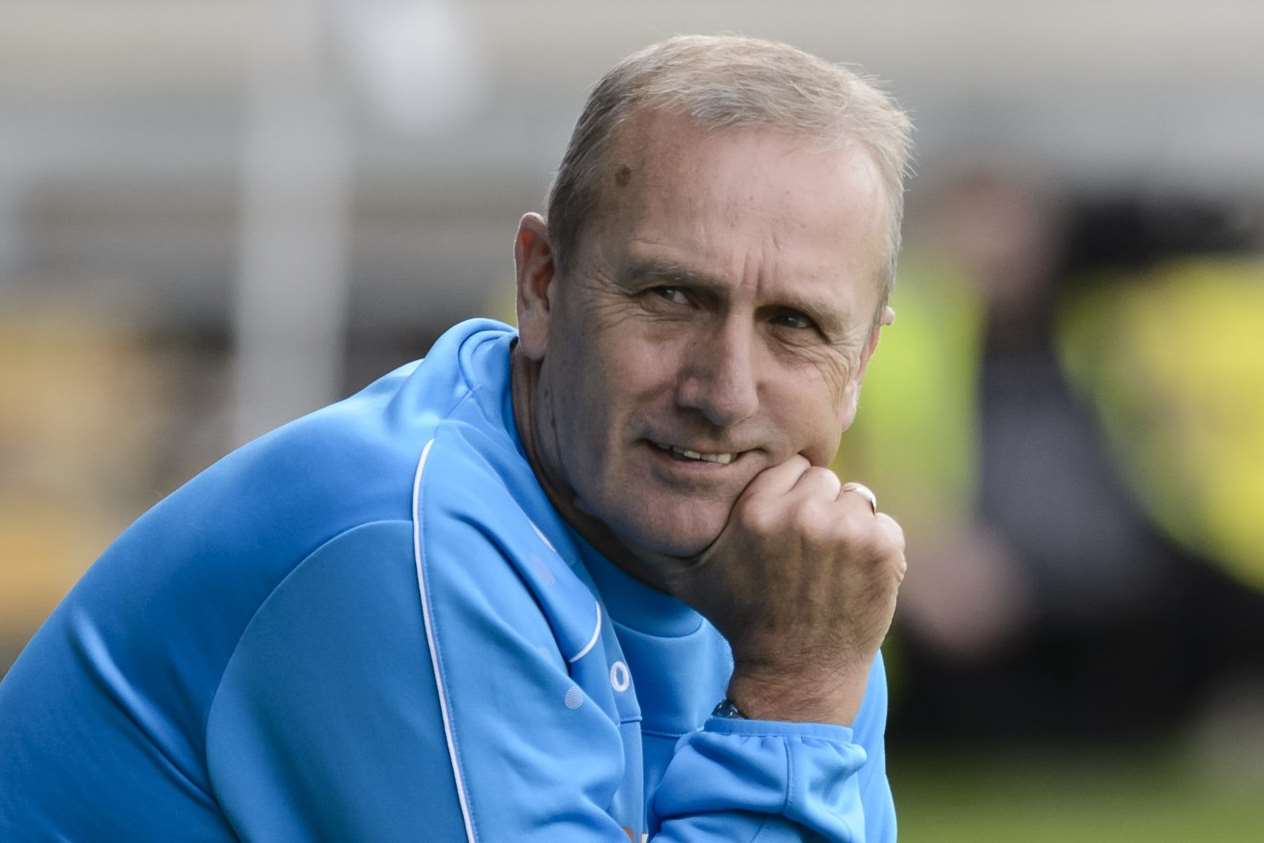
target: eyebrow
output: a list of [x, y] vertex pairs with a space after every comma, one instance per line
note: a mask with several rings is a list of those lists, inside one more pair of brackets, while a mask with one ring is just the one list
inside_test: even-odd
[[730, 285], [720, 276], [692, 268], [673, 260], [665, 258], [634, 256], [624, 266], [622, 274], [624, 280], [629, 281], [640, 279], [648, 279], [686, 286], [710, 288], [725, 288]]
[[[632, 256], [627, 260], [620, 277], [625, 283], [640, 279], [648, 279], [672, 286], [679, 286], [702, 290], [724, 298], [732, 285], [722, 276], [693, 268], [672, 259], [662, 257]], [[842, 331], [846, 322], [846, 312], [834, 304], [810, 295], [806, 296], [801, 293], [779, 293], [771, 306], [797, 310], [814, 319], [827, 332]]]

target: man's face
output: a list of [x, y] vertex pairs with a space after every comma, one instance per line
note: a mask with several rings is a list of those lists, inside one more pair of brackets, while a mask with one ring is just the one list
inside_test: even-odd
[[546, 288], [547, 314], [523, 322], [522, 341], [528, 355], [542, 360], [534, 414], [539, 458], [575, 494], [575, 506], [600, 520], [634, 554], [689, 557], [703, 551], [721, 532], [738, 497], [756, 474], [797, 454], [826, 466], [854, 415], [862, 372], [876, 339], [875, 321], [886, 254], [887, 206], [878, 172], [860, 148], [821, 152], [803, 140], [760, 128], [706, 133], [682, 118], [645, 114], [626, 128], [612, 155], [599, 218], [587, 227], [565, 277], [554, 276]]

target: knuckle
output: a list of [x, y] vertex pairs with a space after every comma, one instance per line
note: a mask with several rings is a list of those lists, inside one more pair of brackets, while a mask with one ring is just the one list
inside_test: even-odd
[[795, 527], [803, 538], [811, 544], [824, 548], [835, 546], [840, 542], [840, 534], [836, 516], [827, 501], [808, 501], [795, 509]]
[[814, 480], [821, 481], [828, 483], [837, 483], [841, 489], [841, 482], [836, 474], [830, 469], [826, 467], [816, 466], [810, 466], [804, 473], [804, 477]]
[[893, 541], [891, 536], [881, 529], [871, 523], [862, 531], [855, 534], [854, 545], [856, 555], [878, 570], [884, 568], [897, 557], [902, 556], [902, 550]]
[[846, 509], [835, 520], [840, 538], [844, 539], [860, 548], [864, 548], [870, 539], [873, 532], [873, 526], [871, 518], [867, 513], [861, 515], [850, 509]]
[[887, 533], [897, 539], [899, 544], [903, 545], [905, 540], [904, 532], [897, 520], [885, 513], [878, 513], [876, 518], [879, 523]]
[[778, 519], [778, 513], [773, 501], [765, 497], [751, 496], [739, 502], [737, 516], [741, 524], [749, 530], [758, 534], [764, 534], [772, 531]]
[[814, 535], [819, 533], [823, 525], [820, 505], [815, 501], [809, 499], [800, 502], [793, 507], [791, 518], [796, 529], [802, 533]]
[[872, 537], [872, 548], [876, 554], [884, 558], [891, 558], [902, 554], [902, 549], [899, 543], [893, 535], [884, 531], [877, 531]]
[[874, 538], [876, 548], [885, 556], [902, 555], [906, 548], [905, 537], [903, 531], [895, 521], [889, 517], [879, 516], [875, 523]]

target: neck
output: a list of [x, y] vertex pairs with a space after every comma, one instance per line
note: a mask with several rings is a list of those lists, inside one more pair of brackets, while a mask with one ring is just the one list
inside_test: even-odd
[[552, 419], [549, 391], [541, 376], [541, 363], [530, 358], [515, 344], [511, 354], [511, 393], [516, 429], [533, 472], [553, 505], [568, 524], [599, 552], [632, 576], [646, 584], [661, 591], [669, 591], [661, 577], [655, 575], [655, 566], [621, 542], [604, 523], [583, 510], [578, 503], [574, 491], [562, 475], [560, 469], [560, 446]]

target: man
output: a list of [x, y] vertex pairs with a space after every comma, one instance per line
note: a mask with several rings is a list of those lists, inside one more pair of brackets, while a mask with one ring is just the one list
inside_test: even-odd
[[626, 59], [598, 84], [580, 120], [550, 198], [548, 219], [525, 215], [515, 238], [520, 334], [488, 320], [459, 324], [426, 356], [345, 401], [293, 423], [233, 453], [147, 513], [110, 548], [37, 635], [0, 688], [0, 829], [5, 839], [126, 840], [757, 840], [893, 840], [896, 826], [883, 761], [885, 686], [879, 651], [904, 570], [902, 533], [865, 490], [825, 470], [855, 412], [863, 370], [879, 339], [898, 235], [908, 123], [887, 99], [853, 75], [783, 45], [741, 38], [675, 38]]

